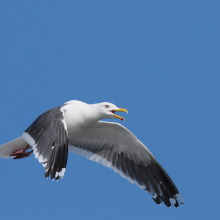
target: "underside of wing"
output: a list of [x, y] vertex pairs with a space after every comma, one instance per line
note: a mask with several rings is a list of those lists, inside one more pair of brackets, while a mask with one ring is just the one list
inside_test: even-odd
[[78, 134], [69, 138], [69, 151], [76, 154], [86, 157], [91, 160], [99, 163], [107, 167], [112, 169], [117, 173], [118, 173], [124, 178], [135, 184], [152, 195], [153, 200], [158, 204], [160, 204], [162, 199], [166, 206], [170, 207], [172, 202], [178, 208], [179, 203], [183, 204], [183, 201], [176, 187], [166, 172], [149, 151], [132, 133], [121, 125], [116, 123], [102, 122], [98, 122], [88, 127]]

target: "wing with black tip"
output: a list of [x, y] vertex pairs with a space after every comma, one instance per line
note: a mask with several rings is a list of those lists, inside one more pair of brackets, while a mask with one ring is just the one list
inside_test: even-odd
[[38, 117], [30, 126], [21, 136], [33, 149], [35, 156], [38, 160], [43, 165], [45, 172], [45, 177], [48, 178], [50, 174], [52, 180], [54, 179], [58, 180], [59, 178], [63, 178], [65, 171], [67, 162], [68, 154], [68, 143], [66, 123], [64, 119], [64, 112], [62, 107], [57, 107], [47, 111]]
[[69, 137], [69, 151], [71, 152], [88, 158], [114, 170], [115, 172], [120, 174], [124, 178], [135, 184], [146, 191], [151, 194], [154, 201], [158, 204], [160, 204], [162, 200], [166, 206], [170, 207], [172, 202], [178, 208], [179, 203], [183, 204], [183, 201], [176, 187], [170, 177], [146, 147], [146, 146], [137, 139], [131, 132], [121, 125], [117, 123], [103, 122], [98, 122], [89, 126], [78, 134], [71, 137]]

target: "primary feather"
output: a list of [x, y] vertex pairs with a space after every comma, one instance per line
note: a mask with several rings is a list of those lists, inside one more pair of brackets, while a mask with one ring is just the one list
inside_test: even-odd
[[62, 106], [54, 108], [45, 112], [36, 119], [20, 137], [4, 145], [0, 146], [0, 157], [7, 158], [13, 158], [17, 151], [27, 148], [28, 144], [33, 150], [35, 156], [43, 166], [45, 171], [45, 177], [58, 180], [59, 178], [63, 178], [66, 168], [68, 155], [68, 151], [88, 158], [105, 166], [112, 169], [123, 177], [134, 183], [142, 189], [151, 194], [154, 201], [159, 204], [163, 201], [168, 208], [173, 203], [177, 208], [183, 201], [174, 183], [166, 172], [146, 147], [146, 146], [137, 139], [134, 134], [118, 123], [114, 123], [99, 121], [105, 118], [117, 118], [124, 120], [121, 116], [116, 115], [115, 111], [127, 111], [107, 102], [90, 105], [79, 101], [68, 101]]

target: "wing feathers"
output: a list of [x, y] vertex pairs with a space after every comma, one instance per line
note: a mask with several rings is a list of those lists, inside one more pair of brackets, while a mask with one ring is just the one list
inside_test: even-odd
[[[166, 188], [164, 183], [164, 179], [160, 179], [154, 172], [151, 165], [146, 167], [139, 165], [135, 164], [135, 162], [124, 156], [123, 153], [119, 155], [116, 153], [103, 151], [98, 154], [92, 154], [87, 151], [71, 146], [69, 151], [81, 155], [89, 155], [88, 159], [99, 163], [114, 170], [115, 172], [120, 174], [123, 178], [127, 178], [131, 183], [135, 183], [141, 188], [145, 190], [152, 195], [153, 200], [158, 204], [160, 204], [162, 199], [166, 206], [171, 207], [170, 198], [173, 202], [176, 208], [179, 206], [174, 194], [173, 196], [170, 191]], [[84, 153], [81, 152], [84, 151]]]
[[45, 171], [45, 177], [48, 178], [50, 174], [52, 179], [58, 179], [63, 177], [65, 170], [67, 162], [68, 152], [68, 143], [66, 126], [64, 118], [64, 112], [62, 111], [62, 107], [56, 107], [44, 113], [37, 118], [25, 132], [21, 137], [33, 148], [35, 156], [43, 166]]
[[119, 173], [122, 177], [127, 179], [132, 183], [134, 183], [151, 194], [154, 201], [158, 204], [160, 204], [162, 200], [168, 208], [171, 205], [170, 200], [177, 208], [178, 204], [177, 200], [183, 202], [176, 187], [168, 175], [145, 146], [128, 130], [119, 124], [104, 122], [99, 122], [92, 125], [73, 137], [69, 137], [69, 151], [84, 156], [103, 165], [112, 169], [117, 173]]

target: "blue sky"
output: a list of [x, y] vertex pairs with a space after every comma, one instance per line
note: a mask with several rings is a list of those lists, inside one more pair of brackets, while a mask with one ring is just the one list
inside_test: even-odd
[[107, 101], [129, 110], [129, 115], [123, 115], [127, 120], [121, 123], [130, 130], [147, 146], [171, 177], [182, 195], [185, 204], [177, 209], [156, 205], [149, 195], [111, 170], [79, 156], [70, 154], [64, 179], [58, 182], [44, 179], [44, 169], [33, 156], [20, 160], [0, 160], [1, 180], [0, 210], [2, 219], [95, 219], [185, 219], [219, 219], [218, 199], [220, 180], [219, 169], [219, 119], [220, 106], [219, 102], [220, 86], [220, 31], [219, 27], [220, 15], [220, 1], [145, 1], [77, 1], [1, 1], [0, 14], [0, 98], [1, 102], [0, 145], [20, 136], [36, 117], [48, 109], [61, 105], [66, 101], [74, 99], [90, 103]]

